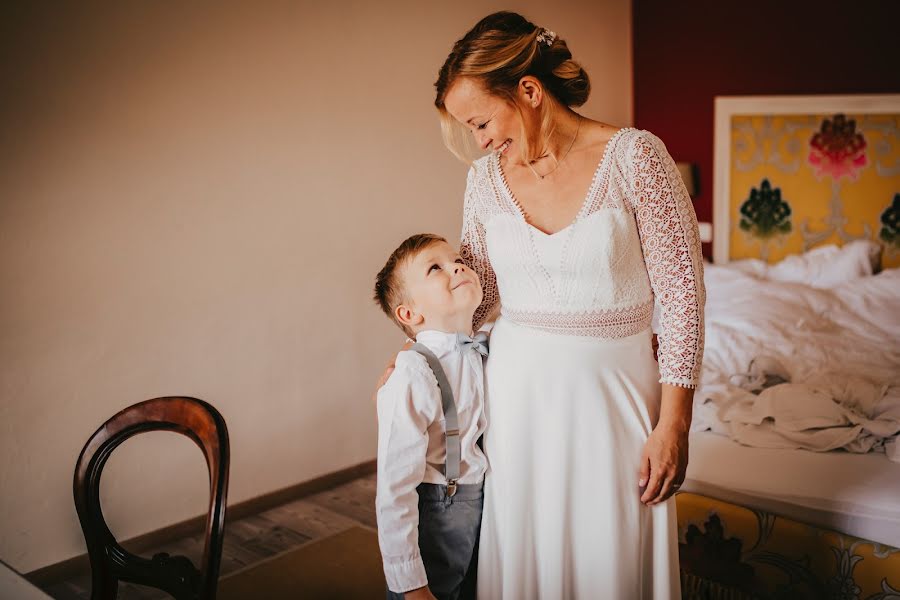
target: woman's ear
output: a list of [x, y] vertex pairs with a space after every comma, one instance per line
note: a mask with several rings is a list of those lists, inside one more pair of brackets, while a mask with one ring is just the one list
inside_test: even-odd
[[401, 304], [394, 310], [394, 314], [397, 321], [406, 327], [412, 329], [421, 325], [424, 320], [424, 316], [416, 312], [414, 308], [405, 304]]
[[543, 87], [538, 79], [530, 75], [526, 75], [520, 79], [518, 87], [518, 95], [520, 100], [527, 106], [534, 108], [538, 108], [543, 100]]

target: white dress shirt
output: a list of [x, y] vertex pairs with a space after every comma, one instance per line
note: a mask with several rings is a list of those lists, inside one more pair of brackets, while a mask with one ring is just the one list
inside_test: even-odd
[[[397, 354], [394, 373], [377, 393], [378, 437], [376, 509], [379, 541], [387, 584], [391, 591], [404, 592], [423, 587], [428, 583], [418, 544], [418, 495], [415, 488], [421, 483], [447, 484], [443, 472], [446, 456], [444, 419], [441, 396], [436, 379], [425, 358], [411, 349]], [[452, 390], [457, 409], [461, 450], [459, 484], [482, 483], [488, 468], [487, 458], [477, 444], [487, 425], [484, 409], [484, 373], [482, 356], [475, 350], [460, 351], [457, 347], [456, 334], [431, 330], [418, 333], [416, 340], [429, 348], [440, 361]]]

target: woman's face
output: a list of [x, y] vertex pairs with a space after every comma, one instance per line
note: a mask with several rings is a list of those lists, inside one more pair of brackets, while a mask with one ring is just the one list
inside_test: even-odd
[[444, 100], [444, 104], [449, 114], [472, 132], [476, 142], [482, 150], [494, 150], [506, 155], [512, 147], [518, 146], [517, 150], [521, 153], [523, 146], [521, 122], [518, 111], [504, 99], [488, 93], [478, 81], [466, 76], [457, 80], [449, 89]]

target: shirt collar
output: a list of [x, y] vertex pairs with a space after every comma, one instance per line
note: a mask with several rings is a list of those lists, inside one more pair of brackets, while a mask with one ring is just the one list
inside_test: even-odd
[[425, 330], [418, 333], [416, 337], [416, 342], [421, 343], [430, 349], [435, 355], [439, 357], [453, 350], [457, 350], [457, 332], [450, 333], [434, 330]]

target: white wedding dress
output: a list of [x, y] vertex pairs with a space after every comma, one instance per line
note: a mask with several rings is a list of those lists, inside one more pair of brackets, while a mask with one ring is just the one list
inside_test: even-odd
[[[698, 384], [703, 342], [703, 286], [701, 253], [695, 213], [677, 170], [663, 143], [649, 132], [626, 127], [615, 134], [608, 143], [580, 213], [569, 227], [549, 236], [530, 225], [505, 182], [498, 157], [494, 153], [474, 162], [468, 177], [461, 253], [481, 277], [486, 297], [475, 318], [479, 322], [500, 303], [501, 314], [492, 331], [486, 372], [488, 429], [484, 442], [489, 462], [478, 568], [479, 599], [680, 598], [674, 499], [651, 508], [639, 503], [639, 461], [643, 446], [659, 415], [661, 382], [690, 387]], [[661, 307], [659, 365], [651, 348], [651, 322], [655, 299]]]

